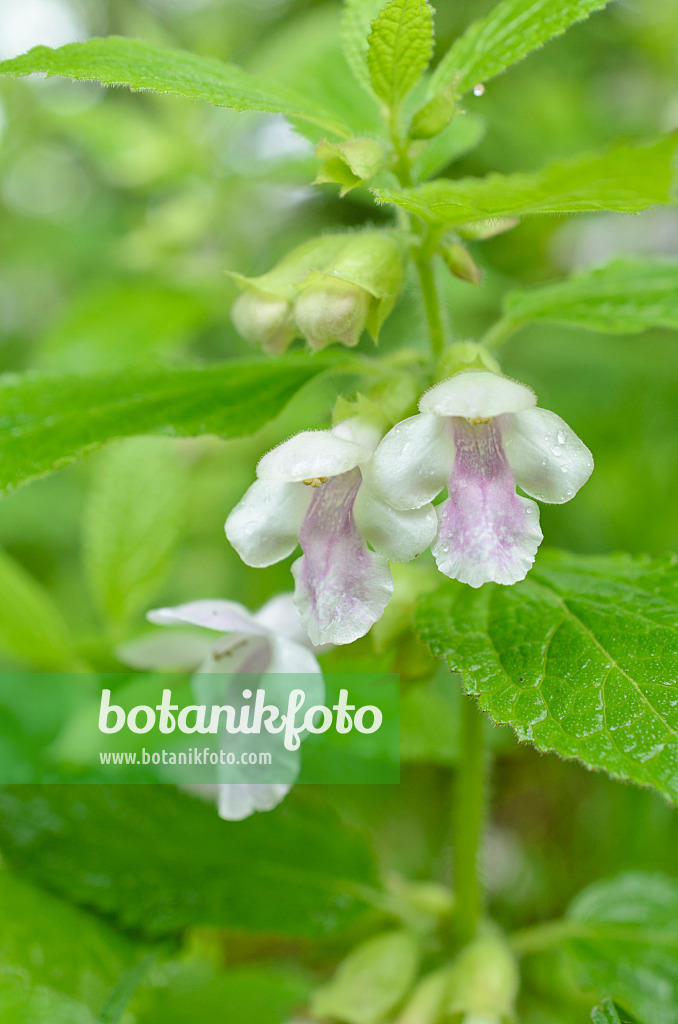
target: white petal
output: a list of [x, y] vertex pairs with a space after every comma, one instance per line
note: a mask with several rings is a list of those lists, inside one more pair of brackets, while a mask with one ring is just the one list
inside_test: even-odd
[[512, 416], [502, 432], [505, 452], [517, 483], [526, 493], [542, 501], [552, 503], [563, 503], [571, 499], [589, 478], [593, 469], [593, 458], [587, 447], [557, 414], [537, 407]]
[[415, 509], [427, 504], [445, 487], [454, 458], [454, 444], [446, 422], [440, 416], [421, 414], [404, 420], [391, 429], [378, 446], [369, 470], [372, 482], [381, 495], [396, 509]]
[[381, 616], [393, 592], [393, 581], [386, 560], [368, 549], [356, 526], [353, 515], [353, 505], [362, 480], [359, 469], [331, 479], [316, 491], [300, 532], [300, 542], [304, 555], [291, 566], [295, 581], [295, 601], [301, 613], [301, 619], [313, 644], [333, 643], [340, 644], [349, 643], [364, 635]]
[[391, 561], [402, 562], [411, 560], [424, 552], [434, 540], [437, 530], [437, 517], [432, 505], [428, 504], [416, 509], [396, 510], [379, 497], [377, 493], [364, 482], [358, 493], [354, 506], [354, 515], [356, 524], [364, 539], [381, 555]]
[[539, 525], [539, 509], [534, 502], [516, 495], [513, 477], [502, 447], [500, 434], [495, 422], [474, 426], [457, 419], [455, 426], [457, 453], [448, 488], [449, 497], [436, 508], [439, 521], [438, 535], [431, 549], [439, 569], [446, 575], [474, 587], [490, 581], [510, 585], [524, 578], [533, 563], [542, 535]]
[[225, 526], [226, 536], [241, 558], [248, 565], [254, 567], [266, 567], [287, 557], [298, 544], [298, 532], [311, 499], [311, 489], [302, 485], [256, 480], [227, 518]]
[[147, 613], [147, 619], [155, 624], [166, 625], [187, 624], [204, 627], [223, 633], [239, 633], [255, 635], [262, 635], [267, 631], [245, 607], [236, 602], [216, 599], [196, 601], [177, 606], [152, 610]]
[[219, 816], [223, 819], [233, 821], [243, 820], [258, 811], [263, 812], [271, 810], [279, 805], [292, 788], [292, 784], [276, 783], [253, 784], [218, 784], [217, 803]]
[[255, 620], [273, 635], [285, 637], [297, 643], [309, 645], [310, 641], [301, 624], [298, 610], [295, 606], [292, 593], [283, 593], [275, 596], [260, 608], [254, 615]]
[[173, 629], [150, 633], [119, 645], [115, 649], [116, 657], [123, 663], [135, 669], [145, 671], [191, 671], [196, 669], [210, 652], [213, 641], [208, 635], [191, 633], [183, 629]]
[[[321, 673], [321, 668], [315, 656], [309, 648], [293, 642], [282, 637], [279, 637], [272, 641], [272, 656], [270, 665], [266, 672], [273, 673], [290, 673], [296, 676], [302, 674], [316, 674]], [[299, 683], [303, 687], [303, 680]]]
[[487, 419], [507, 413], [516, 413], [533, 407], [536, 403], [535, 395], [528, 387], [488, 371], [478, 370], [468, 370], [461, 372], [429, 389], [422, 397], [419, 403], [419, 408], [422, 413], [433, 413], [440, 416], [458, 416], [470, 419]]
[[292, 483], [338, 475], [354, 468], [361, 462], [371, 457], [371, 451], [362, 445], [338, 436], [329, 430], [303, 431], [282, 443], [262, 457], [257, 467], [257, 475], [260, 480]]

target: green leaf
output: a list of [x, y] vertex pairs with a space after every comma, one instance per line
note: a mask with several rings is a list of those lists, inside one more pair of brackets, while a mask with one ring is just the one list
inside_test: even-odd
[[489, 584], [476, 591], [452, 582], [425, 600], [418, 615], [421, 632], [435, 654], [446, 657], [451, 670], [462, 672], [464, 685], [496, 723], [509, 724], [520, 739], [625, 780], [653, 787], [673, 802], [678, 800], [678, 559], [652, 560], [625, 556], [589, 557], [546, 551], [523, 582], [508, 588]]
[[673, 198], [674, 160], [678, 142], [678, 135], [671, 135], [649, 142], [619, 145], [602, 153], [590, 154], [551, 164], [536, 173], [493, 174], [481, 179], [466, 178], [455, 181], [440, 180], [404, 190], [376, 189], [377, 201], [393, 203], [435, 224], [463, 224], [491, 218], [548, 213], [569, 213], [602, 210], [638, 212], [656, 203], [668, 202]]
[[173, 436], [193, 436], [210, 433], [227, 438], [252, 434], [281, 411], [298, 389], [328, 366], [326, 359], [299, 354], [280, 361], [232, 362], [177, 368], [140, 368], [109, 375], [75, 376], [11, 375], [0, 379], [0, 491], [10, 489], [62, 467], [113, 440], [143, 434], [165, 434]]
[[433, 12], [427, 0], [390, 0], [373, 21], [367, 56], [370, 79], [375, 93], [390, 109], [395, 109], [419, 80], [429, 64], [433, 48]]
[[545, 321], [570, 325], [612, 334], [636, 333], [655, 327], [678, 329], [678, 261], [664, 262], [634, 259], [618, 259], [602, 267], [583, 271], [564, 281], [542, 287], [510, 292], [504, 302], [505, 316], [501, 322], [507, 331], [532, 321]]
[[372, 95], [372, 88], [367, 61], [368, 41], [371, 25], [381, 6], [381, 0], [345, 0], [342, 13], [341, 34], [343, 51], [347, 62], [356, 80]]
[[35, 668], [52, 670], [67, 667], [73, 667], [76, 660], [73, 641], [66, 624], [47, 590], [10, 557], [0, 551], [0, 649], [18, 660]]
[[604, 8], [610, 0], [504, 0], [483, 18], [473, 22], [462, 36], [457, 39], [435, 70], [430, 86], [431, 95], [453, 82], [460, 96], [476, 84], [485, 82], [525, 57], [550, 39], [563, 33], [569, 26], [585, 19], [593, 12]]
[[[223, 1024], [227, 1021], [242, 1022], [248, 1024], [280, 1024], [293, 1018], [295, 1010], [306, 1002], [310, 985], [296, 972], [275, 967], [245, 966], [220, 972], [205, 962], [188, 959], [184, 961], [170, 961], [154, 971], [151, 985], [147, 985], [135, 996], [132, 1008], [140, 1024]], [[124, 1017], [119, 1024], [126, 1024]]]
[[612, 1017], [610, 1008], [613, 999], [638, 1018], [656, 1024], [676, 1024], [678, 1020], [678, 880], [658, 874], [628, 872], [613, 879], [596, 882], [577, 896], [567, 913], [567, 921], [571, 924], [573, 937], [565, 940], [565, 947], [575, 966], [580, 984], [609, 997], [606, 1010], [591, 1018], [598, 1024], [626, 1024], [630, 1018], [622, 1012]]
[[598, 1006], [593, 1008], [591, 1012], [591, 1019], [594, 1024], [639, 1024], [623, 1010], [621, 1010], [611, 999], [606, 999]]
[[4, 856], [34, 880], [74, 902], [92, 908], [127, 929], [149, 936], [171, 935], [189, 925], [303, 936], [323, 936], [348, 925], [363, 911], [366, 888], [377, 884], [372, 858], [363, 842], [316, 802], [309, 810], [296, 791], [276, 810], [238, 822], [220, 821], [215, 807], [167, 786], [17, 786], [0, 789], [0, 840]]
[[118, 980], [138, 955], [134, 947], [111, 929], [90, 915], [13, 875], [6, 868], [0, 870], [0, 914], [4, 923], [0, 934], [0, 1019], [19, 1024], [94, 1024], [110, 992]]
[[77, 295], [65, 312], [41, 339], [37, 359], [37, 368], [51, 372], [93, 372], [126, 367], [132, 362], [155, 357], [175, 351], [205, 320], [208, 313], [203, 304], [192, 294], [162, 285], [129, 282], [99, 284]]
[[315, 124], [335, 134], [348, 135], [348, 130], [331, 113], [316, 105], [310, 98], [283, 85], [260, 78], [235, 65], [223, 63], [217, 59], [165, 48], [139, 40], [115, 36], [94, 38], [82, 43], [70, 43], [55, 49], [44, 46], [36, 46], [26, 54], [0, 62], [0, 73], [16, 77], [37, 72], [79, 80], [94, 80], [106, 85], [119, 85], [206, 102], [240, 111], [259, 111], [282, 114]]
[[123, 624], [134, 614], [144, 608], [164, 578], [180, 536], [185, 512], [187, 482], [171, 442], [154, 438], [135, 438], [126, 440], [106, 453], [97, 468], [85, 516], [85, 563], [91, 589], [105, 615], [113, 624]]
[[485, 134], [485, 121], [476, 115], [466, 114], [454, 118], [446, 128], [423, 146], [413, 162], [413, 173], [415, 180], [420, 181], [430, 178], [441, 172], [450, 164], [477, 146]]

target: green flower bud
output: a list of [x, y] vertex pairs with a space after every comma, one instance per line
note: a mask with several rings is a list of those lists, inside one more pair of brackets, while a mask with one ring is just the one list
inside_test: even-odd
[[441, 253], [448, 268], [454, 276], [478, 287], [482, 279], [482, 271], [466, 248], [461, 244], [453, 242], [449, 242], [441, 244]]
[[474, 369], [488, 370], [495, 373], [501, 374], [500, 365], [484, 345], [468, 341], [454, 344], [445, 349], [436, 368], [436, 382], [444, 380], [463, 370]]
[[343, 244], [322, 271], [313, 270], [298, 287], [299, 296], [295, 304], [294, 313], [297, 326], [313, 348], [317, 349], [336, 341], [352, 346], [356, 344], [365, 327], [377, 341], [382, 323], [390, 311], [403, 284], [405, 270], [404, 257], [404, 241], [394, 231], [357, 232], [342, 236]]
[[321, 349], [333, 342], [340, 342], [348, 346], [356, 346], [367, 319], [371, 296], [363, 288], [330, 275], [313, 272], [300, 294], [295, 305], [295, 317], [297, 326], [313, 350]]
[[514, 1003], [519, 989], [519, 975], [516, 960], [506, 942], [497, 934], [489, 933], [476, 939], [462, 950], [451, 966], [445, 1011], [447, 1015], [464, 1014], [468, 1020], [481, 1020], [487, 1024], [501, 1024], [513, 1018]]
[[511, 229], [519, 223], [519, 218], [489, 218], [472, 224], [460, 225], [456, 229], [462, 237], [473, 240], [484, 240], [495, 236]]
[[235, 273], [231, 273], [242, 293], [233, 306], [232, 315], [236, 328], [242, 336], [272, 353], [283, 352], [292, 339], [300, 335], [306, 337], [312, 348], [318, 349], [334, 341], [355, 346], [365, 326], [376, 341], [382, 323], [394, 304], [403, 282], [405, 239], [396, 232], [384, 230], [325, 235], [294, 248], [266, 274], [251, 278]]
[[369, 138], [360, 138], [341, 143], [333, 143], [325, 139], [321, 140], [316, 149], [316, 156], [322, 163], [314, 184], [333, 183], [341, 185], [339, 196], [343, 196], [352, 189], [372, 179], [384, 165], [386, 155], [382, 144]]
[[248, 278], [233, 271], [230, 275], [235, 281], [242, 293], [235, 302], [231, 313], [235, 328], [246, 340], [259, 345], [270, 354], [280, 354], [299, 333], [293, 319], [293, 305], [297, 297], [297, 284], [309, 275], [314, 267], [325, 265], [345, 243], [346, 235], [329, 235], [309, 240], [292, 250], [269, 271], [257, 277]]
[[386, 1019], [407, 994], [415, 981], [420, 955], [417, 939], [410, 933], [405, 931], [394, 931], [374, 937], [356, 947], [342, 963], [331, 981], [316, 991], [311, 999], [311, 1012], [314, 1018], [338, 1019], [346, 1024], [367, 1024]]
[[400, 1014], [396, 1019], [395, 1024], [438, 1024], [442, 1021], [449, 981], [449, 973], [447, 969], [442, 969], [427, 976], [417, 985], [410, 999]]
[[238, 333], [247, 341], [259, 345], [270, 354], [278, 354], [283, 353], [297, 333], [292, 318], [292, 304], [288, 300], [251, 289], [243, 292], [236, 300], [231, 311], [233, 323]]
[[456, 111], [456, 92], [454, 84], [438, 92], [419, 109], [413, 116], [410, 128], [410, 137], [416, 139], [429, 139], [439, 134], [450, 122]]

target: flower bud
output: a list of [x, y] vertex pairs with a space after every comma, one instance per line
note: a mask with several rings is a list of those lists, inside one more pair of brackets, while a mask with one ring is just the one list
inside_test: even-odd
[[404, 275], [403, 241], [395, 232], [374, 231], [356, 233], [343, 237], [343, 244], [322, 272], [312, 271], [299, 287], [299, 296], [295, 304], [294, 314], [297, 326], [312, 348], [318, 349], [336, 340], [350, 346], [356, 345], [362, 332], [366, 327], [376, 342], [383, 321], [390, 311], [402, 286]]
[[488, 370], [494, 373], [501, 374], [501, 369], [499, 363], [483, 345], [474, 342], [466, 341], [456, 343], [446, 348], [442, 355], [436, 368], [436, 381], [445, 380], [461, 371], [472, 369]]
[[513, 1017], [513, 1008], [519, 985], [519, 976], [516, 961], [507, 944], [499, 935], [489, 933], [476, 939], [462, 950], [451, 967], [446, 1010], [447, 1015], [463, 1014], [466, 1021], [482, 1021], [486, 1024], [502, 1024]]
[[297, 333], [291, 316], [292, 306], [289, 301], [266, 293], [251, 290], [243, 292], [236, 300], [231, 311], [233, 323], [238, 333], [247, 341], [259, 345], [270, 354], [279, 354], [285, 351], [287, 347]]
[[315, 266], [324, 266], [345, 242], [345, 234], [312, 239], [293, 249], [268, 272], [257, 277], [248, 278], [235, 272], [230, 274], [242, 292], [232, 307], [232, 319], [237, 331], [247, 340], [258, 345], [271, 354], [281, 354], [298, 334], [293, 315], [293, 305], [297, 295], [296, 285], [306, 277]]
[[395, 1024], [441, 1024], [445, 1007], [445, 998], [449, 984], [449, 973], [447, 969], [442, 969], [429, 975], [419, 982], [405, 1006], [396, 1020]]
[[333, 143], [325, 139], [321, 140], [316, 149], [316, 157], [322, 162], [314, 184], [333, 183], [340, 185], [340, 197], [354, 188], [369, 181], [384, 165], [386, 156], [383, 146], [378, 142], [368, 138], [359, 138], [340, 143]]
[[392, 931], [367, 940], [352, 951], [339, 967], [333, 979], [315, 992], [311, 999], [311, 1011], [314, 1018], [330, 1018], [356, 1024], [386, 1019], [407, 994], [415, 981], [420, 955], [418, 942], [411, 933], [404, 931]]
[[340, 342], [348, 346], [356, 346], [366, 322], [371, 297], [363, 288], [326, 274], [314, 273], [302, 291], [295, 305], [295, 315], [297, 326], [313, 350], [319, 350], [333, 342]]
[[449, 242], [441, 245], [441, 253], [448, 268], [455, 277], [478, 286], [482, 279], [482, 272], [466, 248], [459, 243]]
[[456, 111], [456, 93], [454, 85], [439, 91], [420, 108], [413, 116], [410, 128], [410, 137], [416, 139], [429, 139], [440, 133], [450, 122]]
[[404, 252], [406, 240], [396, 231], [382, 230], [331, 234], [311, 240], [293, 249], [267, 273], [251, 279], [236, 273], [231, 273], [242, 293], [233, 306], [232, 315], [236, 328], [246, 339], [258, 344], [271, 353], [282, 353], [294, 337], [301, 335], [307, 338], [312, 348], [319, 349], [334, 341], [355, 346], [365, 326], [376, 341], [383, 321], [390, 311], [402, 286], [405, 269]]

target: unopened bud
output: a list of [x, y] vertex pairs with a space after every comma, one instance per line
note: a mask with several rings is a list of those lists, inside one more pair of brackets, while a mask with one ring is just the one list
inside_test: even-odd
[[441, 253], [448, 268], [454, 276], [478, 287], [482, 279], [482, 271], [468, 251], [462, 244], [452, 242], [441, 245]]
[[351, 346], [356, 344], [365, 327], [376, 341], [383, 321], [390, 311], [402, 286], [404, 277], [404, 241], [395, 231], [368, 231], [342, 236], [342, 244], [322, 272], [312, 271], [298, 287], [299, 294], [294, 311], [297, 326], [313, 348], [321, 348], [335, 340]]
[[318, 350], [334, 342], [340, 342], [349, 346], [356, 346], [366, 322], [371, 298], [368, 292], [358, 286], [329, 275], [314, 273], [305, 285], [295, 305], [295, 315], [297, 326], [313, 350]]
[[280, 354], [285, 350], [297, 333], [291, 316], [292, 308], [290, 301], [253, 290], [243, 292], [236, 300], [232, 308], [231, 314], [234, 325], [239, 334], [248, 342], [259, 345], [269, 354]]
[[268, 352], [281, 353], [295, 336], [305, 336], [312, 348], [321, 348], [334, 341], [355, 346], [363, 329], [367, 328], [376, 342], [383, 321], [390, 311], [401, 289], [404, 277], [406, 240], [400, 233], [390, 230], [368, 231], [330, 234], [311, 240], [292, 250], [268, 272], [257, 277], [248, 278], [238, 273], [231, 273], [242, 293], [231, 311], [236, 328], [246, 339], [261, 345]]
[[316, 148], [316, 157], [322, 162], [314, 184], [333, 183], [341, 185], [340, 196], [344, 195], [352, 189], [371, 180], [385, 164], [385, 151], [380, 142], [367, 138], [359, 138], [340, 143], [333, 143], [323, 138]]
[[449, 970], [443, 969], [427, 976], [418, 984], [406, 1005], [397, 1018], [395, 1024], [441, 1024], [445, 1007], [445, 999], [449, 985]]
[[420, 956], [418, 942], [410, 932], [394, 931], [370, 939], [355, 948], [339, 967], [333, 979], [315, 992], [311, 999], [311, 1011], [314, 1018], [331, 1018], [356, 1024], [385, 1020], [402, 1001], [414, 984]]
[[489, 934], [475, 940], [462, 950], [452, 965], [447, 1000], [446, 1013], [451, 1016], [462, 1013], [467, 1023], [483, 1021], [487, 1024], [501, 1024], [512, 1016], [519, 985], [519, 976], [515, 958], [504, 940], [498, 935]]
[[456, 111], [456, 94], [454, 86], [439, 91], [420, 108], [413, 116], [410, 128], [410, 136], [415, 139], [429, 139], [439, 134], [450, 122]]
[[484, 345], [469, 341], [461, 341], [447, 347], [444, 351], [436, 368], [436, 381], [445, 380], [459, 372], [470, 369], [488, 370], [494, 373], [501, 374], [501, 369], [499, 363]]

